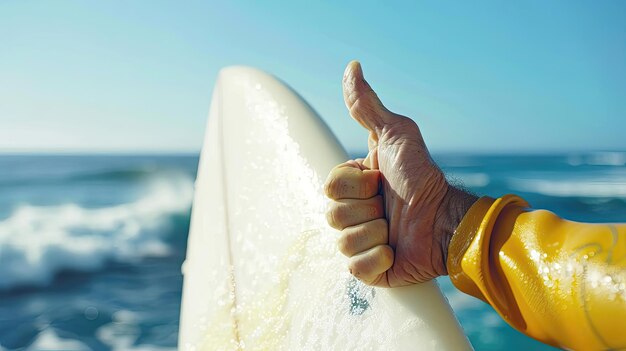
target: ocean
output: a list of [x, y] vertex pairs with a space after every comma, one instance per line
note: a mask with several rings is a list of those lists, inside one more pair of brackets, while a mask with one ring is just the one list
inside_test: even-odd
[[[0, 350], [176, 350], [182, 281], [180, 267], [184, 259], [194, 181], [198, 159], [196, 155], [166, 156], [116, 156], [94, 155], [69, 156], [31, 155], [0, 155]], [[603, 152], [544, 155], [476, 155], [444, 154], [434, 157], [449, 177], [479, 195], [497, 196], [515, 192], [527, 199], [534, 207], [548, 209], [568, 219], [593, 222], [626, 222], [626, 153]], [[486, 303], [458, 292], [445, 276], [438, 280], [476, 350], [552, 350], [510, 328]]]

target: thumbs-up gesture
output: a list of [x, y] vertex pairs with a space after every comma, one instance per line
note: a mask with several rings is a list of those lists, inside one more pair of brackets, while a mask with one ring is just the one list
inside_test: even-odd
[[426, 281], [447, 274], [446, 264], [448, 245], [456, 227], [474, 201], [476, 197], [450, 185], [431, 157], [416, 123], [409, 118], [387, 110], [364, 78], [360, 64], [354, 61], [347, 65], [343, 80], [344, 99], [351, 116], [369, 131], [368, 145], [369, 153], [365, 159], [351, 160], [334, 168], [330, 173], [325, 185], [326, 195], [333, 200], [327, 214], [329, 225], [342, 231], [338, 241], [339, 250], [350, 259], [349, 268], [351, 273], [366, 284], [385, 287], [397, 287]]

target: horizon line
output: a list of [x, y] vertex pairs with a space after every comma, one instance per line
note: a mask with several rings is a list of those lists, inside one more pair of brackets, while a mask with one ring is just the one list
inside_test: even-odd
[[[0, 156], [200, 156], [201, 149], [195, 150], [125, 150], [113, 149], [109, 150], [69, 149], [65, 150], [55, 149], [50, 150], [42, 149], [12, 149], [4, 150], [0, 149]], [[435, 156], [468, 155], [552, 155], [611, 153], [626, 153], [626, 149], [573, 149], [569, 150], [565, 149], [546, 149], [490, 150], [481, 149], [471, 150], [436, 149], [431, 151], [431, 154]], [[355, 149], [353, 150], [346, 150], [351, 157], [356, 156], [366, 156], [368, 151], [364, 149]]]

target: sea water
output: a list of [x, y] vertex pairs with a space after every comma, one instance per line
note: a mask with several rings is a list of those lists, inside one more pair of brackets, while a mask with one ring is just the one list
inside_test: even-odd
[[[10, 155], [0, 157], [0, 350], [172, 350], [176, 348], [182, 281], [180, 266], [184, 258], [197, 156], [58, 156]], [[535, 207], [549, 209], [568, 219], [593, 222], [626, 222], [626, 153], [605, 152], [601, 153], [548, 155], [474, 155], [446, 154], [435, 157], [449, 178], [479, 195], [498, 196], [507, 193], [520, 194]], [[439, 278], [440, 284], [476, 350], [547, 350], [552, 349], [522, 335], [511, 328], [485, 303], [456, 291], [447, 278]]]

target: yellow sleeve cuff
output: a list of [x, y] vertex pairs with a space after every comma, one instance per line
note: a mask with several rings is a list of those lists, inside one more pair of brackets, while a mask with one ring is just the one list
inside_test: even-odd
[[[448, 250], [447, 268], [452, 282], [460, 290], [483, 300], [491, 305], [507, 320], [513, 318], [517, 319], [521, 317], [516, 311], [510, 311], [507, 302], [506, 292], [502, 291], [501, 286], [507, 282], [498, 281], [503, 278], [494, 271], [498, 265], [493, 259], [498, 260], [498, 253], [491, 254], [494, 248], [490, 246], [494, 227], [504, 209], [509, 206], [513, 206], [519, 209], [527, 208], [529, 203], [515, 195], [506, 195], [500, 198], [482, 197], [468, 211], [457, 228], [451, 240]], [[500, 286], [495, 286], [493, 281], [498, 282]], [[499, 279], [493, 279], [498, 275]], [[518, 323], [523, 321], [517, 320]]]

